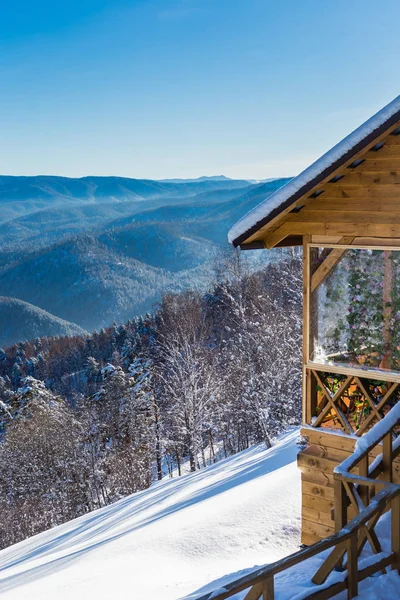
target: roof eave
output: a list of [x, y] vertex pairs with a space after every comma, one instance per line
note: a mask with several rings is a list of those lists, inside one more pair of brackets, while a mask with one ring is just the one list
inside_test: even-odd
[[298, 201], [298, 200], [309, 192], [325, 179], [331, 175], [344, 164], [350, 160], [378, 137], [400, 120], [400, 109], [368, 135], [357, 143], [339, 158], [330, 165], [291, 196], [278, 207], [272, 210], [265, 218], [260, 220], [242, 234], [235, 238], [232, 242], [233, 246], [237, 247], [245, 243], [247, 239], [256, 233], [260, 229], [272, 221]]

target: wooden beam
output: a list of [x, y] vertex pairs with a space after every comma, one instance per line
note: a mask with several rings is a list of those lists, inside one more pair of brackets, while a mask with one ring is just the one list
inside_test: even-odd
[[282, 233], [281, 228], [278, 228], [278, 229], [263, 239], [264, 243], [264, 244], [267, 249], [270, 249], [274, 247], [285, 238], [288, 234], [283, 231]]
[[324, 188], [324, 193], [315, 199], [311, 199], [314, 201], [318, 199], [322, 202], [330, 198], [344, 198], [342, 199], [356, 198], [368, 200], [375, 200], [383, 197], [399, 199], [399, 192], [398, 185], [385, 184], [381, 185], [377, 183], [368, 186], [352, 185], [345, 176], [344, 178], [335, 183], [327, 184]]
[[366, 186], [374, 184], [396, 184], [400, 183], [400, 171], [387, 171], [383, 170], [379, 171], [362, 171], [358, 172], [349, 169], [345, 175], [346, 184], [353, 185], [359, 185]]
[[[315, 291], [322, 283], [327, 276], [337, 264], [340, 260], [346, 251], [347, 250], [341, 249], [333, 249], [313, 274], [311, 278], [311, 293], [315, 292]], [[339, 244], [351, 244], [353, 241], [355, 237], [345, 236], [340, 239]]]
[[[275, 232], [266, 238], [266, 247], [272, 247], [278, 241], [291, 234], [298, 235], [329, 235], [373, 237], [396, 238], [400, 238], [400, 224], [386, 224], [347, 222], [337, 222], [332, 220], [329, 222], [286, 222]], [[270, 243], [272, 236], [276, 236], [274, 242]]]
[[307, 207], [299, 213], [291, 215], [288, 219], [286, 223], [307, 223], [322, 222], [329, 223], [333, 221], [343, 223], [353, 223], [358, 225], [366, 223], [383, 224], [400, 224], [400, 200], [398, 205], [395, 209], [393, 206], [391, 211], [373, 210], [329, 210], [312, 210]]

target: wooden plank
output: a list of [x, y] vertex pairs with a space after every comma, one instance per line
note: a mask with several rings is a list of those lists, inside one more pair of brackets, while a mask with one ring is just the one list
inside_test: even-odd
[[340, 481], [335, 479], [334, 484], [334, 503], [335, 507], [334, 516], [334, 526], [336, 532], [340, 531], [347, 523], [347, 498], [344, 487], [343, 483]]
[[364, 158], [367, 160], [379, 161], [381, 160], [385, 162], [390, 158], [394, 158], [400, 160], [400, 150], [399, 145], [391, 145], [386, 143], [380, 150], [376, 151], [369, 151], [364, 154]]
[[324, 373], [335, 373], [345, 375], [347, 374], [364, 378], [389, 382], [394, 383], [392, 382], [400, 383], [400, 374], [398, 375], [388, 374], [383, 371], [368, 371], [360, 369], [354, 368], [342, 367], [338, 367], [334, 365], [324, 365], [317, 363], [310, 362], [306, 367], [311, 370], [318, 371]]
[[340, 449], [332, 447], [328, 447], [323, 445], [317, 444], [309, 444], [307, 447], [307, 454], [310, 454], [319, 457], [337, 461], [339, 463], [346, 459], [349, 456], [350, 452]]
[[[345, 253], [347, 250], [339, 249], [332, 249], [330, 253], [311, 276], [311, 293], [315, 292], [315, 291], [328, 275], [337, 264]], [[351, 244], [355, 238], [351, 236], [345, 236], [340, 239], [339, 243], [344, 244]]]
[[303, 451], [298, 454], [297, 463], [300, 470], [304, 467], [306, 468], [310, 468], [321, 471], [328, 474], [332, 474], [335, 467], [341, 464], [337, 461], [322, 458], [307, 454], [307, 451]]
[[383, 456], [382, 462], [383, 470], [383, 479], [386, 481], [393, 482], [393, 467], [394, 467], [392, 459], [392, 430], [383, 438], [383, 452], [382, 456]]
[[[340, 220], [335, 217], [342, 211], [345, 212], [364, 213], [377, 212], [375, 213], [393, 212], [398, 214], [400, 211], [400, 197], [386, 197], [383, 192], [377, 199], [367, 199], [355, 197], [346, 198], [334, 197], [318, 198], [312, 200], [299, 214], [310, 214], [312, 211], [316, 216], [320, 213], [324, 213], [328, 211], [333, 213], [334, 220]], [[315, 218], [316, 222], [321, 219]]]
[[245, 600], [260, 600], [263, 594], [264, 585], [263, 583], [259, 583], [253, 586], [252, 586], [248, 593], [246, 595], [244, 599]]
[[302, 497], [306, 496], [318, 497], [333, 502], [334, 498], [334, 490], [332, 486], [328, 486], [320, 484], [315, 483], [304, 480], [302, 482]]
[[343, 434], [342, 432], [338, 430], [337, 434], [332, 430], [327, 430], [323, 428], [303, 427], [300, 432], [302, 436], [308, 437], [310, 443], [323, 446], [329, 448], [334, 448], [347, 451], [349, 454], [354, 452], [356, 439], [352, 436]]
[[383, 170], [377, 171], [363, 171], [359, 172], [352, 170], [345, 174], [345, 178], [343, 180], [349, 185], [360, 185], [365, 186], [376, 184], [384, 185], [389, 184], [396, 184], [400, 183], [400, 171], [387, 171]]
[[331, 515], [331, 511], [329, 512], [320, 511], [316, 511], [308, 507], [303, 505], [301, 511], [302, 509], [302, 520], [306, 519], [305, 520], [330, 527], [334, 525], [334, 522]]
[[392, 500], [391, 505], [391, 549], [394, 554], [394, 561], [393, 568], [397, 570], [400, 574], [400, 497], [398, 496]]
[[387, 146], [393, 146], [400, 145], [400, 135], [389, 135], [383, 140], [384, 139], [380, 140], [383, 141], [386, 147]]
[[301, 471], [301, 477], [302, 481], [304, 481], [315, 484], [333, 487], [334, 480], [332, 473], [327, 473], [313, 467], [302, 465], [300, 469]]
[[324, 512], [330, 515], [331, 514], [331, 510], [334, 506], [334, 499], [326, 499], [321, 497], [317, 495], [310, 495], [306, 494], [303, 489], [302, 499], [302, 503], [303, 507], [306, 507], [314, 511], [319, 512]]
[[312, 582], [317, 585], [320, 585], [324, 583], [329, 575], [336, 566], [341, 563], [343, 557], [346, 551], [346, 543], [342, 543], [337, 545], [331, 552], [320, 567], [313, 577]]
[[380, 172], [384, 171], [395, 172], [400, 172], [400, 160], [399, 156], [391, 156], [384, 157], [382, 153], [380, 158], [378, 161], [378, 153], [373, 157], [373, 158], [369, 155], [365, 157], [364, 162], [358, 166], [353, 169], [359, 172]]
[[265, 583], [264, 582], [263, 596], [263, 600], [274, 600], [274, 577], [272, 576], [268, 578], [267, 579]]
[[[287, 234], [279, 228], [275, 230], [275, 231], [268, 235], [264, 236], [261, 238], [266, 248], [269, 249], [273, 248], [287, 236]], [[252, 241], [254, 241], [253, 239], [252, 237]]]
[[[384, 224], [400, 224], [400, 204], [396, 212], [393, 207], [387, 211], [379, 210], [330, 210], [329, 207], [324, 210], [313, 210], [306, 208], [300, 212], [293, 214], [287, 219], [287, 223], [309, 223], [322, 222], [329, 223], [333, 221], [343, 223], [352, 223], [361, 224], [365, 223]], [[341, 242], [340, 243], [349, 244], [352, 242]]]
[[351, 537], [347, 544], [347, 579], [348, 597], [349, 599], [354, 598], [358, 595], [358, 564], [357, 541], [357, 533], [354, 533]]
[[400, 238], [400, 224], [384, 224], [349, 222], [339, 222], [331, 220], [331, 222], [309, 222], [305, 223], [301, 222], [285, 222], [279, 229], [280, 240], [289, 235], [312, 235], [316, 234], [320, 235], [361, 236], [383, 237]]
[[310, 199], [310, 203], [315, 203], [319, 200], [322, 204], [330, 198], [357, 199], [368, 201], [369, 200], [379, 200], [383, 198], [387, 199], [392, 198], [398, 202], [399, 196], [398, 185], [394, 184], [382, 184], [382, 185], [375, 183], [367, 186], [353, 185], [349, 184], [348, 179], [344, 178], [337, 183], [327, 184], [324, 188], [324, 193], [314, 199]]
[[302, 522], [302, 529], [304, 533], [309, 535], [313, 537], [318, 540], [324, 539], [328, 537], [334, 533], [334, 527], [332, 527], [325, 525], [313, 522], [303, 519]]
[[[324, 213], [328, 211], [334, 212], [347, 211], [361, 212], [370, 211], [381, 211], [381, 199], [366, 199], [362, 197], [337, 197], [339, 196], [326, 197], [323, 195], [310, 201], [306, 206], [299, 214], [304, 213], [308, 214], [313, 212]], [[390, 201], [390, 205], [394, 210], [398, 206], [400, 211], [400, 203], [398, 198], [394, 198]], [[317, 218], [314, 220], [318, 221], [320, 219]]]
[[321, 540], [322, 539], [318, 536], [314, 534], [309, 533], [302, 530], [301, 537], [301, 543], [305, 546], [311, 546]]

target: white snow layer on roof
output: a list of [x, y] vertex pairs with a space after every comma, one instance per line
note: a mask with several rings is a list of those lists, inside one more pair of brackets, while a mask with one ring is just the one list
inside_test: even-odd
[[397, 112], [400, 110], [400, 96], [397, 96], [394, 100], [387, 105], [341, 141], [296, 177], [283, 186], [253, 209], [238, 221], [231, 229], [228, 234], [228, 238], [231, 243], [240, 236], [244, 234], [255, 225], [266, 217], [274, 210], [278, 208], [288, 199], [349, 151], [366, 137], [382, 125]]

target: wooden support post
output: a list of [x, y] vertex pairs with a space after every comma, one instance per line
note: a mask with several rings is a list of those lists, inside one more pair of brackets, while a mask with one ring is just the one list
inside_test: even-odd
[[249, 591], [246, 595], [244, 599], [245, 600], [264, 600], [264, 591], [265, 587], [264, 583], [259, 583], [257, 584], [252, 586]]
[[393, 468], [392, 445], [392, 430], [383, 438], [383, 477], [385, 481], [393, 482]]
[[272, 574], [272, 576], [268, 578], [264, 586], [263, 595], [263, 600], [274, 600], [274, 577]]
[[383, 334], [384, 347], [385, 353], [379, 367], [383, 369], [392, 369], [392, 347], [393, 341], [391, 337], [391, 328], [390, 324], [393, 312], [392, 303], [393, 270], [392, 257], [392, 251], [386, 251], [383, 253], [384, 265], [383, 299], [383, 315], [384, 319]]
[[342, 481], [335, 479], [334, 484], [334, 510], [335, 532], [339, 532], [347, 523], [347, 498], [344, 486]]
[[[359, 468], [359, 475], [362, 477], [368, 478], [369, 460], [367, 455], [365, 455], [358, 464]], [[365, 507], [369, 505], [369, 486], [360, 485], [358, 488], [359, 495]]]
[[312, 418], [316, 416], [317, 412], [317, 384], [315, 376], [311, 370], [307, 369], [305, 373], [306, 381], [306, 397], [305, 410], [304, 421], [306, 425], [311, 425], [312, 421]]
[[[312, 274], [311, 285], [311, 291], [314, 292], [321, 284], [333, 269], [340, 260], [345, 253], [347, 249], [333, 249], [318, 267]], [[338, 243], [346, 245], [350, 244], [354, 241], [354, 237], [349, 237], [345, 236], [340, 239]]]
[[302, 374], [302, 422], [306, 424], [309, 417], [309, 413], [307, 391], [308, 384], [307, 379], [307, 371], [305, 366], [309, 360], [309, 309], [310, 295], [309, 291], [310, 281], [310, 270], [309, 249], [308, 245], [312, 237], [304, 235], [303, 238], [303, 341], [302, 364], [303, 369]]
[[392, 499], [391, 506], [391, 549], [395, 556], [395, 561], [392, 568], [400, 573], [400, 496], [396, 496], [396, 497]]
[[355, 598], [358, 594], [358, 549], [357, 530], [349, 540], [347, 544], [347, 571], [348, 599]]

